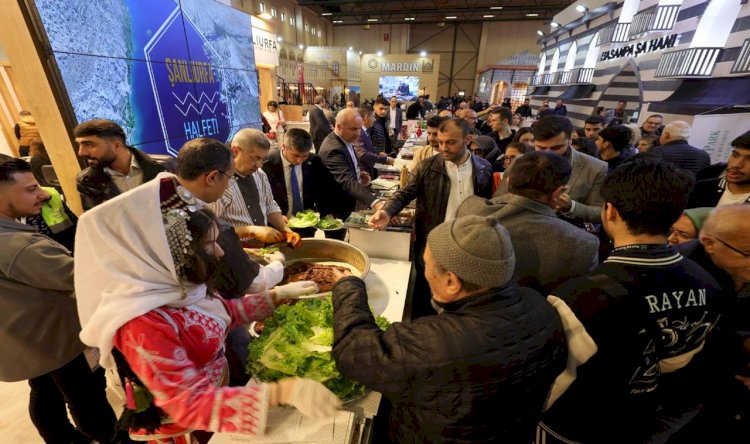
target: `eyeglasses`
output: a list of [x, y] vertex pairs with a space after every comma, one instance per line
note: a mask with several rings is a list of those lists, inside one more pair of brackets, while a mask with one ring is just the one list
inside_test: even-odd
[[668, 230], [668, 234], [669, 236], [674, 235], [680, 238], [685, 239], [694, 239], [698, 237], [693, 235], [689, 233], [676, 229], [672, 227]]
[[737, 248], [732, 246], [724, 241], [714, 236], [712, 237], [722, 244], [726, 247], [735, 252], [741, 255], [742, 257], [746, 258], [750, 257], [750, 253], [746, 253], [742, 251]]
[[216, 170], [217, 172], [226, 177], [229, 179], [233, 178], [231, 177], [233, 176], [228, 175], [224, 172], [220, 170]]

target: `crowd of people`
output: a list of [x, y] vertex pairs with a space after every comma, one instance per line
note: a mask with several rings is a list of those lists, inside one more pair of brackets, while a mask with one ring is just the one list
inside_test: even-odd
[[[325, 97], [319, 95], [310, 111], [310, 131], [286, 127], [277, 103], [268, 102], [268, 128], [237, 130], [229, 144], [203, 137], [186, 142], [175, 161], [162, 163], [126, 143], [126, 133], [114, 121], [95, 119], [73, 129], [79, 155], [88, 165], [75, 179], [86, 211], [77, 219], [56, 188], [44, 187], [30, 164], [17, 158], [0, 160], [0, 266], [1, 350], [0, 381], [30, 381], [30, 417], [45, 442], [207, 442], [212, 431], [262, 435], [270, 407], [286, 404], [311, 417], [331, 417], [341, 402], [321, 383], [296, 377], [260, 384], [245, 373], [250, 322], [264, 320], [276, 308], [319, 290], [311, 280], [282, 285], [285, 255], [270, 252], [262, 265], [245, 254], [243, 246], [284, 242], [294, 249], [313, 232], [288, 228], [287, 219], [305, 208], [344, 219], [355, 210], [372, 210], [371, 227], [384, 230], [405, 206], [416, 203], [411, 249], [415, 277], [409, 321], [378, 329], [368, 304], [367, 289], [361, 279], [338, 272], [334, 292], [334, 355], [340, 373], [384, 394], [388, 401], [387, 433], [376, 442], [623, 442], [705, 442], [746, 438], [750, 385], [750, 235], [750, 131], [735, 139], [727, 163], [711, 165], [707, 152], [689, 145], [690, 124], [653, 114], [638, 128], [629, 128], [625, 104], [585, 119], [583, 128], [574, 128], [560, 99], [553, 108], [542, 106], [534, 123], [528, 99], [515, 110], [442, 98], [436, 106], [423, 96], [404, 111], [395, 98], [380, 97], [362, 107], [344, 106], [331, 118]], [[406, 186], [383, 197], [370, 187], [377, 163], [396, 164], [401, 123], [416, 116], [426, 119], [427, 145], [415, 149]], [[106, 386], [119, 387], [125, 411], [118, 421], [104, 394]], [[346, 231], [325, 233], [343, 240]]]

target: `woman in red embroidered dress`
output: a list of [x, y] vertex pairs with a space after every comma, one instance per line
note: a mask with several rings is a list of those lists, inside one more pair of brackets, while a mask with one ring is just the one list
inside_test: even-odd
[[[140, 441], [189, 443], [191, 430], [251, 434], [263, 434], [268, 408], [280, 404], [291, 404], [308, 416], [332, 416], [339, 404], [339, 399], [318, 382], [294, 378], [273, 383], [251, 383], [244, 387], [224, 387], [227, 376], [227, 362], [224, 356], [224, 342], [228, 330], [237, 325], [265, 319], [281, 301], [317, 292], [317, 286], [309, 281], [296, 286], [283, 286], [261, 293], [233, 300], [225, 300], [211, 293], [206, 286], [213, 269], [214, 259], [224, 253], [216, 242], [218, 231], [213, 214], [208, 210], [197, 210], [194, 206], [166, 205], [159, 201], [160, 178], [169, 177], [164, 173], [159, 178], [85, 213], [81, 220], [78, 243], [81, 247], [76, 273], [86, 274], [77, 284], [79, 299], [94, 296], [94, 300], [79, 302], [83, 328], [82, 341], [100, 347], [102, 365], [113, 367], [112, 347], [116, 348], [137, 379], [132, 384], [142, 383], [153, 396], [153, 403], [167, 415], [156, 430], [131, 430], [131, 437]], [[127, 387], [129, 409], [142, 408], [135, 401], [144, 397], [134, 396], [129, 383]], [[87, 286], [83, 280], [100, 280]], [[153, 220], [154, 213], [163, 220]]]

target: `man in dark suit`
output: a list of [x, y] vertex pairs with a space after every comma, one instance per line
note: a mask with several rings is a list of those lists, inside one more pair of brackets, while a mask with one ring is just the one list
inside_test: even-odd
[[692, 146], [686, 141], [690, 136], [691, 129], [690, 125], [682, 121], [677, 121], [667, 124], [664, 128], [659, 138], [660, 145], [652, 149], [653, 154], [660, 156], [665, 161], [673, 164], [680, 169], [691, 172], [694, 176], [703, 169], [710, 166], [710, 156], [706, 151]]
[[[313, 146], [311, 135], [303, 129], [293, 128], [285, 133], [280, 150], [272, 150], [263, 168], [269, 179], [274, 199], [279, 206], [282, 214], [290, 217], [300, 211], [311, 209], [324, 215], [331, 214], [331, 200], [329, 195], [333, 179], [318, 155], [310, 153]], [[311, 237], [316, 233], [314, 229], [296, 229], [303, 237]]]
[[391, 137], [391, 147], [396, 147], [397, 146], [396, 142], [403, 123], [403, 111], [398, 103], [398, 99], [395, 95], [390, 98], [388, 113], [388, 126]]
[[376, 200], [377, 196], [367, 188], [370, 181], [369, 175], [361, 170], [352, 144], [357, 141], [363, 123], [358, 110], [348, 108], [339, 112], [336, 118], [335, 130], [327, 136], [321, 145], [319, 153], [321, 160], [333, 177], [337, 185], [327, 198], [332, 205], [333, 214], [338, 218], [345, 219], [358, 207], [370, 208]]
[[331, 131], [332, 129], [330, 124], [324, 113], [324, 110], [326, 106], [326, 100], [324, 96], [319, 95], [314, 98], [314, 104], [309, 113], [310, 133], [312, 136], [314, 145], [317, 152], [319, 152], [321, 143]]

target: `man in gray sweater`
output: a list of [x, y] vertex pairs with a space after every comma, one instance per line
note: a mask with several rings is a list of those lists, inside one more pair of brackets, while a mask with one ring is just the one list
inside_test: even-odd
[[[28, 380], [31, 389], [29, 409], [32, 421], [45, 442], [89, 443], [95, 440], [101, 443], [117, 442], [115, 427], [116, 417], [106, 398], [105, 391], [106, 385], [103, 368], [92, 371], [83, 353], [84, 347], [78, 337], [80, 327], [76, 307], [73, 278], [73, 259], [66, 248], [17, 219], [39, 215], [43, 204], [51, 196], [36, 183], [29, 163], [14, 159], [0, 164], [0, 246], [0, 322], [0, 377], [0, 381], [9, 382]], [[70, 423], [67, 416], [66, 401], [76, 425]]]

